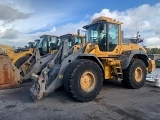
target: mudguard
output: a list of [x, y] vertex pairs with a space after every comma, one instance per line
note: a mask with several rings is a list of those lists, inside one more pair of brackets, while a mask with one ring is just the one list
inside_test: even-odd
[[136, 55], [140, 57], [139, 59], [143, 60], [147, 67], [148, 67], [149, 63], [148, 62], [149, 59], [146, 53], [142, 50], [132, 50], [130, 51], [124, 51], [119, 58], [121, 61], [122, 70], [123, 69], [125, 69], [129, 66], [130, 62], [134, 55]]

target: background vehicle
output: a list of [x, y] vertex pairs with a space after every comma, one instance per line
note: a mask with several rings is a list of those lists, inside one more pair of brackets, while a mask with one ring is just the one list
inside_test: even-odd
[[59, 48], [60, 42], [64, 40], [70, 41], [69, 42], [68, 47], [74, 46], [76, 41], [78, 41], [78, 43], [76, 47], [74, 47], [74, 51], [75, 51], [81, 47], [80, 45], [84, 44], [84, 36], [82, 36], [78, 37], [78, 35], [70, 34], [66, 34], [59, 37], [56, 36], [46, 35], [41, 36], [41, 40], [39, 46], [39, 47], [28, 61], [26, 61], [21, 67], [21, 71], [22, 69], [21, 75], [22, 81], [26, 79], [29, 79], [32, 73], [39, 74], [40, 74], [41, 70], [46, 66], [51, 59], [54, 59], [56, 53]]
[[78, 45], [83, 46], [85, 45], [85, 36], [76, 34], [67, 34], [60, 36], [60, 38], [61, 40], [68, 39], [68, 47], [70, 47], [70, 48], [74, 46], [74, 45]]
[[147, 72], [153, 71], [155, 67], [155, 61], [149, 60], [145, 49], [137, 44], [131, 43], [122, 44], [121, 25], [122, 23], [111, 18], [105, 17], [100, 17], [94, 20], [93, 20], [91, 24], [82, 27], [87, 30], [86, 35], [86, 45], [74, 52], [70, 52], [72, 48], [68, 49], [68, 41], [63, 41], [62, 45], [57, 52], [54, 58], [49, 63], [42, 71], [40, 75], [32, 74], [32, 78], [34, 81], [32, 86], [30, 90], [34, 99], [40, 99], [45, 96], [52, 92], [56, 89], [63, 85], [67, 93], [72, 97], [78, 101], [85, 102], [92, 100], [98, 95], [100, 91], [103, 84], [103, 80], [109, 80], [113, 78], [120, 80], [125, 87], [137, 89], [143, 86], [145, 82]]
[[23, 65], [22, 64], [20, 68], [21, 70], [21, 81], [23, 81], [29, 79], [31, 74], [34, 72], [36, 72], [38, 74], [44, 67], [49, 61], [53, 56], [54, 58], [54, 54], [58, 48], [59, 41], [57, 36], [49, 35], [42, 35], [40, 38], [39, 47], [38, 45], [34, 53]]
[[16, 65], [17, 69], [18, 68], [30, 57], [33, 52], [35, 47], [38, 45], [39, 41], [38, 39], [36, 40], [34, 41], [36, 42], [30, 42], [29, 41], [28, 46], [21, 48], [20, 47], [17, 49], [12, 48], [14, 47], [4, 45], [0, 45], [0, 48], [4, 50], [2, 51], [7, 54], [5, 55], [8, 55], [11, 60], [11, 63], [15, 65]]
[[14, 65], [18, 68], [20, 68], [20, 67], [24, 62], [28, 60], [33, 53], [36, 47], [39, 43], [39, 40], [34, 41], [36, 42], [30, 42], [27, 44], [29, 45], [24, 48], [18, 48], [17, 53], [14, 54], [14, 58], [12, 59], [10, 60], [12, 60], [12, 64], [16, 64]]

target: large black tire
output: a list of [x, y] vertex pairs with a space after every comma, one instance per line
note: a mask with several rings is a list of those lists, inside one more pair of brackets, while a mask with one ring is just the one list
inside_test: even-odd
[[[76, 100], [80, 102], [87, 102], [92, 100], [96, 98], [96, 97], [99, 93], [103, 84], [103, 74], [101, 69], [98, 64], [93, 61], [89, 60], [82, 59], [80, 60], [76, 60], [68, 66], [66, 70], [65, 71], [64, 75], [63, 84], [64, 88], [69, 95]], [[87, 86], [89, 87], [86, 87]]]
[[123, 80], [121, 81], [124, 86], [125, 87], [135, 89], [141, 88], [145, 83], [147, 72], [146, 67], [143, 61], [138, 59], [134, 59], [136, 60], [132, 60], [127, 68], [128, 69], [123, 70]]
[[15, 65], [17, 68], [21, 68], [19, 67], [31, 57], [29, 56], [25, 56], [23, 57], [22, 57], [16, 61]]

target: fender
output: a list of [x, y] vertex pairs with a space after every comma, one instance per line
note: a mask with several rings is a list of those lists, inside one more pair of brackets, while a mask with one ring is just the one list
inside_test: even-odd
[[81, 54], [76, 58], [81, 59], [86, 59], [91, 60], [95, 62], [100, 66], [103, 71], [104, 68], [102, 62], [93, 54]]
[[147, 67], [148, 65], [148, 59], [149, 59], [147, 54], [145, 54], [147, 53], [142, 50], [132, 50], [130, 51], [126, 51], [122, 52], [122, 53], [119, 58], [121, 61], [121, 63], [122, 69], [126, 69], [129, 65], [131, 60], [133, 59], [131, 58], [136, 58], [140, 59], [144, 62]]

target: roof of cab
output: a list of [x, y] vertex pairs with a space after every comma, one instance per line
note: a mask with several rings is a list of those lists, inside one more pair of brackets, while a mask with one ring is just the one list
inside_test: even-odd
[[92, 21], [92, 24], [99, 22], [97, 21], [103, 21], [101, 20], [111, 23], [120, 24], [124, 24], [122, 22], [116, 21], [116, 19], [111, 18], [103, 16], [97, 18]]

